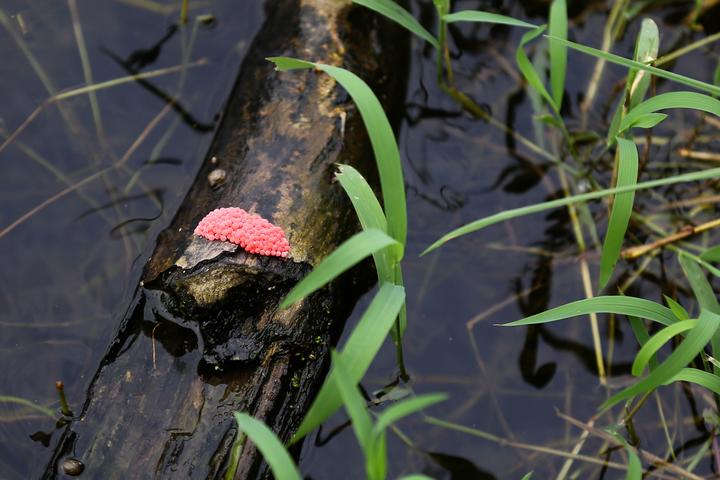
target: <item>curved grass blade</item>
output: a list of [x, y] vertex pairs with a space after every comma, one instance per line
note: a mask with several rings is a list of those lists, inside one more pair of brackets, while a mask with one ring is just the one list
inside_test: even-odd
[[[347, 165], [339, 165], [339, 171], [334, 175], [347, 194], [354, 208], [363, 229], [375, 229], [387, 232], [387, 222], [381, 206], [372, 189], [362, 175], [354, 167]], [[375, 264], [379, 282], [394, 282], [393, 263], [389, 249], [381, 249], [373, 254]]]
[[[374, 253], [393, 245], [400, 249], [402, 248], [398, 242], [380, 230], [374, 229], [367, 229], [353, 236], [342, 244], [324, 259], [302, 280], [293, 288], [282, 302], [279, 308], [284, 309], [321, 288], [341, 274], [361, 261], [368, 256]], [[399, 262], [399, 257], [394, 260]]]
[[[365, 373], [394, 323], [405, 300], [405, 293], [403, 288], [389, 283], [384, 283], [365, 312], [345, 343], [341, 354], [348, 365], [350, 379], [357, 384]], [[339, 408], [342, 404], [334, 378], [337, 373], [331, 371], [293, 438], [290, 443], [296, 442], [322, 423]]]
[[541, 313], [527, 317], [523, 319], [504, 324], [500, 326], [519, 326], [546, 323], [594, 313], [611, 313], [639, 317], [654, 321], [664, 325], [671, 325], [677, 322], [671, 310], [657, 303], [642, 298], [623, 296], [599, 296], [580, 300], [556, 307]]
[[466, 10], [444, 15], [443, 19], [446, 23], [461, 22], [471, 22], [486, 23], [501, 24], [526, 28], [535, 28], [538, 26], [511, 17], [493, 13], [478, 11], [474, 11]]
[[666, 383], [679, 373], [701, 352], [720, 326], [720, 316], [704, 309], [700, 315], [696, 326], [687, 335], [674, 351], [648, 375], [638, 382], [607, 399], [599, 408], [605, 410], [636, 395], [650, 391]]
[[658, 110], [675, 109], [692, 109], [720, 116], [720, 100], [714, 98], [710, 96], [694, 92], [680, 91], [682, 92], [672, 92], [661, 94], [644, 101], [638, 105], [627, 114], [620, 124], [619, 131], [622, 132], [632, 127], [637, 125], [638, 120], [647, 114], [657, 112]]
[[668, 115], [660, 113], [649, 113], [640, 116], [634, 120], [633, 124], [628, 127], [633, 127], [649, 129], [654, 127], [666, 119]]
[[388, 233], [404, 246], [406, 242], [407, 226], [407, 219], [405, 189], [399, 151], [393, 130], [378, 99], [364, 81], [354, 74], [342, 68], [285, 57], [271, 57], [267, 59], [274, 63], [278, 71], [315, 68], [320, 69], [331, 76], [344, 87], [353, 99], [362, 117], [371, 142], [379, 173], [382, 193], [388, 225]]
[[643, 372], [651, 359], [659, 349], [674, 337], [697, 326], [697, 320], [683, 320], [664, 328], [651, 337], [642, 347], [636, 356], [632, 365], [631, 372], [633, 376], [640, 376]]
[[[612, 207], [606, 235], [601, 254], [599, 287], [601, 291], [607, 284], [612, 274], [621, 252], [622, 245], [631, 215], [634, 199], [634, 191], [630, 191], [616, 195]], [[634, 142], [626, 139], [618, 138], [618, 164], [617, 187], [633, 186], [637, 183], [638, 167], [638, 153]]]
[[[567, 47], [563, 45], [551, 43], [549, 47], [550, 67], [550, 79], [552, 96], [558, 113], [561, 108], [563, 99], [567, 66]], [[566, 39], [568, 30], [567, 7], [566, 0], [553, 0], [550, 8], [549, 19], [549, 35], [559, 38]]]
[[447, 399], [447, 395], [443, 394], [425, 394], [404, 400], [393, 405], [384, 410], [379, 416], [374, 427], [376, 433], [384, 431], [387, 427], [403, 418]]
[[551, 209], [601, 198], [609, 195], [641, 190], [672, 184], [706, 179], [720, 176], [720, 167], [696, 172], [643, 182], [632, 185], [612, 188], [573, 196], [505, 211], [474, 221], [447, 233], [423, 251], [422, 256], [440, 247], [449, 241], [492, 225], [515, 218]]
[[384, 16], [400, 25], [412, 33], [430, 43], [434, 48], [439, 49], [439, 43], [437, 39], [421, 25], [409, 12], [392, 0], [353, 0], [353, 3], [366, 7]]
[[29, 400], [19, 397], [7, 395], [0, 395], [0, 403], [12, 403], [25, 406], [53, 419], [58, 419], [58, 414], [50, 408], [37, 404]]
[[612, 63], [648, 72], [659, 77], [716, 95], [720, 95], [720, 87], [688, 77], [655, 67], [651, 66], [597, 49], [579, 44], [560, 38], [548, 36], [548, 39], [552, 42], [558, 42], [578, 51], [594, 56], [598, 58], [602, 58]]
[[302, 480], [300, 473], [292, 459], [282, 443], [274, 433], [264, 424], [260, 421], [244, 413], [236, 412], [234, 415], [239, 429], [247, 435], [253, 442], [269, 465], [275, 478], [286, 480]]
[[557, 106], [551, 95], [549, 94], [540, 77], [537, 71], [527, 55], [524, 48], [526, 44], [530, 42], [539, 36], [545, 31], [546, 27], [544, 25], [525, 33], [522, 37], [519, 45], [516, 51], [516, 62], [521, 72], [529, 85], [545, 99], [555, 112], [559, 111]]
[[720, 376], [694, 368], [685, 368], [665, 383], [666, 385], [678, 381], [684, 381], [697, 384], [713, 392], [718, 395], [720, 395]]

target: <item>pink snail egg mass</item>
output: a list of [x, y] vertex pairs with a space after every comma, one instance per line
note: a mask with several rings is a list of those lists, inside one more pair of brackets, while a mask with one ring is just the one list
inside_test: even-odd
[[210, 240], [228, 241], [240, 246], [250, 253], [271, 256], [287, 257], [289, 250], [289, 244], [281, 227], [274, 225], [258, 215], [251, 214], [240, 208], [232, 207], [216, 209], [207, 214], [199, 223], [194, 231], [195, 234]]

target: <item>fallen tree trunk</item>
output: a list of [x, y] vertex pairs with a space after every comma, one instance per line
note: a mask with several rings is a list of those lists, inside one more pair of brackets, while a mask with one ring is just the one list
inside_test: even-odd
[[[405, 35], [374, 15], [343, 2], [324, 0], [276, 0], [267, 2], [268, 17], [242, 65], [222, 121], [198, 177], [169, 228], [161, 234], [136, 295], [91, 384], [81, 414], [67, 426], [44, 473], [46, 478], [56, 478], [79, 460], [87, 478], [224, 478], [230, 466], [230, 452], [236, 433], [233, 412], [245, 411], [266, 422], [285, 440], [296, 429], [326, 371], [328, 350], [357, 299], [369, 284], [368, 276], [357, 270], [287, 310], [277, 310], [280, 301], [300, 278], [358, 228], [356, 217], [340, 186], [332, 181], [335, 162], [350, 163], [372, 178], [375, 165], [361, 118], [347, 95], [329, 76], [310, 71], [277, 74], [264, 57], [288, 55], [347, 67], [367, 79], [386, 105], [403, 100]], [[292, 247], [288, 259], [250, 255], [226, 242], [211, 242], [191, 234], [201, 217], [217, 207], [237, 206], [258, 214], [283, 227]], [[234, 478], [267, 477], [267, 470], [254, 448], [244, 448]]]

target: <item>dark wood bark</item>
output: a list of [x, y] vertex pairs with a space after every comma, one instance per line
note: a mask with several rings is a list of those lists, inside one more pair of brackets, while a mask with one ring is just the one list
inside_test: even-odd
[[[328, 350], [355, 302], [369, 284], [367, 271], [355, 270], [292, 308], [280, 311], [277, 304], [300, 278], [358, 228], [356, 217], [340, 186], [333, 181], [334, 163], [351, 163], [370, 178], [375, 176], [374, 162], [362, 121], [349, 97], [329, 76], [312, 71], [276, 73], [265, 56], [288, 55], [344, 66], [364, 76], [387, 106], [403, 100], [406, 34], [369, 12], [332, 0], [268, 0], [268, 17], [244, 61], [219, 128], [199, 174], [170, 227], [160, 236], [135, 297], [91, 384], [81, 414], [68, 425], [47, 468], [45, 477], [63, 476], [63, 464], [69, 457], [82, 461], [86, 478], [222, 478], [229, 467], [230, 450], [236, 434], [233, 412], [246, 411], [269, 424], [284, 440], [296, 429], [326, 371]], [[211, 209], [235, 205], [259, 214], [284, 228], [292, 248], [288, 259], [249, 255], [222, 242], [210, 242], [191, 234], [195, 225]], [[244, 448], [234, 478], [254, 478], [268, 475], [255, 449]]]

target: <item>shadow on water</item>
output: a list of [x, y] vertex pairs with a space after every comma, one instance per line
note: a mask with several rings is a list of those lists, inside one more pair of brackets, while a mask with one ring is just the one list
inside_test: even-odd
[[[142, 267], [159, 231], [167, 225], [195, 174], [210, 140], [210, 134], [244, 53], [262, 21], [262, 3], [225, 0], [199, 6], [197, 12], [215, 15], [213, 28], [175, 25], [179, 3], [108, 1], [74, 3], [42, 0], [0, 5], [2, 112], [0, 131], [4, 141], [42, 101], [86, 82], [81, 56], [87, 52], [95, 83], [144, 72], [155, 76], [68, 98], [44, 108], [0, 154], [0, 225], [4, 228], [50, 197], [107, 168], [106, 172], [32, 214], [30, 219], [0, 238], [0, 329], [0, 395], [29, 400], [54, 412], [59, 408], [53, 382], [63, 379], [71, 405], [77, 409], [134, 290]], [[513, 137], [467, 115], [436, 87], [433, 52], [416, 40], [400, 140], [406, 174], [410, 219], [406, 269], [409, 323], [406, 357], [416, 392], [447, 392], [451, 398], [440, 409], [443, 419], [489, 433], [484, 439], [423, 423], [421, 417], [409, 419], [389, 439], [391, 475], [420, 470], [441, 480], [517, 478], [534, 469], [537, 478], [555, 478], [567, 459], [525, 448], [534, 444], [569, 452], [581, 434], [557, 417], [556, 410], [584, 420], [592, 417], [605, 394], [599, 387], [594, 348], [585, 319], [513, 330], [493, 327], [584, 296], [577, 265], [578, 253], [566, 209], [511, 222], [456, 240], [426, 258], [417, 256], [427, 245], [452, 228], [493, 212], [563, 196], [553, 165], [528, 153]], [[527, 137], [533, 137], [533, 111], [512, 62], [521, 33], [505, 26], [453, 25], [449, 32], [459, 86], [485, 110]], [[693, 389], [680, 387], [661, 392], [655, 412], [640, 411], [635, 424], [645, 449], [689, 458], [704, 448], [711, 433], [702, 418], [707, 403]], [[40, 472], [57, 437], [56, 416], [21, 404], [1, 402], [0, 411], [0, 478], [28, 478]], [[130, 326], [124, 344], [113, 346], [164, 364], [169, 381], [179, 381], [181, 370], [194, 368], [201, 354], [192, 331], [141, 314]], [[309, 479], [362, 478], [363, 460], [343, 414], [336, 415], [317, 442], [306, 441], [301, 468]], [[635, 277], [626, 294], [660, 300], [663, 293], [690, 305], [672, 254], [661, 251], [651, 263], [627, 262], [608, 291], [613, 293]], [[603, 316], [601, 323], [611, 384], [624, 385], [636, 347], [627, 324]], [[571, 38], [597, 46], [607, 14], [605, 1], [570, 2]], [[683, 223], [682, 202], [698, 194], [681, 185], [638, 197], [638, 209], [664, 215], [670, 227]], [[681, 46], [699, 37], [684, 26], [688, 2], [650, 9], [647, 13], [659, 23], [663, 44]], [[565, 115], [575, 124], [594, 61], [571, 53]], [[672, 145], [684, 140], [685, 125], [658, 129], [658, 137], [668, 141], [652, 146], [646, 172], [681, 170]], [[461, 2], [454, 9], [490, 9], [544, 24], [547, 2]], [[364, 384], [370, 400], [395, 377], [394, 352], [386, 344]], [[679, 70], [702, 79], [719, 52], [714, 46], [678, 60]], [[578, 478], [617, 478], [618, 470], [576, 461], [571, 468]], [[590, 438], [582, 451], [623, 464], [622, 453]], [[606, 129], [614, 98], [598, 98], [591, 120], [599, 130]], [[614, 51], [630, 56], [639, 22], [632, 21]], [[413, 2], [414, 13], [428, 26], [435, 22], [432, 3]], [[720, 30], [718, 7], [712, 7], [700, 19], [709, 34]], [[608, 67], [600, 90], [609, 93], [622, 78], [622, 70]], [[667, 441], [656, 420], [661, 407], [675, 435]], [[608, 184], [607, 155], [590, 167]], [[601, 226], [607, 221], [602, 205], [593, 205], [593, 213]], [[585, 256], [596, 273], [598, 255], [590, 248]], [[81, 24], [84, 46], [80, 47], [71, 27]], [[710, 460], [701, 462], [697, 474], [710, 474]], [[634, 238], [643, 243], [650, 237], [638, 230]], [[673, 202], [678, 205], [669, 215], [661, 209]], [[208, 386], [222, 381], [205, 378]]]

